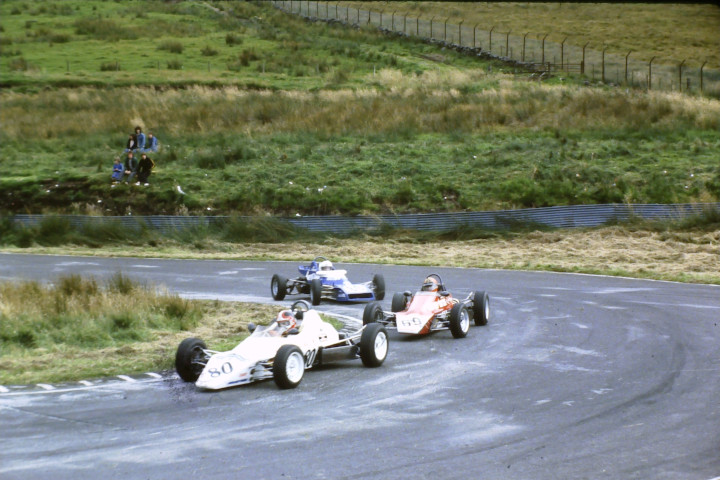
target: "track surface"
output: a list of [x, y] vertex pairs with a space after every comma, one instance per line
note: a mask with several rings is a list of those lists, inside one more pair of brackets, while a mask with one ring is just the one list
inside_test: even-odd
[[[348, 269], [351, 281], [367, 281], [374, 272], [384, 274], [388, 288], [386, 309], [393, 291], [415, 290], [428, 272], [439, 272], [451, 292], [460, 297], [476, 289], [489, 290], [493, 314], [488, 327], [472, 327], [467, 339], [454, 340], [448, 331], [421, 338], [405, 338], [392, 333], [389, 356], [382, 368], [368, 369], [353, 361], [308, 371], [298, 389], [280, 392], [271, 381], [213, 393], [198, 391], [171, 373], [48, 386], [3, 387], [0, 391], [0, 479], [140, 478], [367, 479], [571, 478], [708, 479], [720, 476], [720, 287], [577, 275], [372, 265], [336, 265]], [[0, 280], [22, 278], [51, 280], [60, 274], [79, 273], [103, 277], [119, 271], [190, 297], [269, 302], [269, 279], [274, 272], [294, 276], [296, 263], [118, 259], [9, 255], [0, 255]], [[323, 305], [319, 309], [360, 317], [363, 305]]]

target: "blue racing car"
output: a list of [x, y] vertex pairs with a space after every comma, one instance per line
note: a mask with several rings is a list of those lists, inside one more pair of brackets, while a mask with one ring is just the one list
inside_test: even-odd
[[379, 274], [374, 275], [372, 281], [359, 284], [353, 284], [346, 278], [346, 270], [336, 270], [331, 262], [324, 257], [317, 257], [308, 265], [302, 265], [298, 267], [301, 276], [291, 280], [279, 274], [274, 274], [271, 281], [271, 293], [274, 300], [283, 300], [287, 294], [309, 294], [312, 305], [318, 305], [322, 299], [344, 302], [367, 302], [377, 300], [383, 300], [385, 295], [385, 284], [383, 276]]

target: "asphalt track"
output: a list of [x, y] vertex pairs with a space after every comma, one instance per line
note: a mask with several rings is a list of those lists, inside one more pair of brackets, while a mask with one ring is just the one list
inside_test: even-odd
[[[298, 389], [280, 392], [272, 381], [216, 392], [201, 392], [169, 372], [56, 385], [5, 386], [0, 389], [0, 479], [177, 479], [181, 478], [284, 479], [570, 479], [708, 479], [720, 477], [720, 287], [581, 275], [463, 269], [365, 265], [337, 265], [348, 269], [351, 281], [367, 281], [375, 272], [384, 274], [388, 286], [387, 309], [392, 292], [416, 289], [427, 272], [439, 272], [454, 295], [462, 296], [478, 288], [490, 292], [493, 313], [488, 327], [472, 327], [466, 339], [454, 340], [448, 331], [421, 338], [406, 338], [391, 333], [390, 353], [383, 367], [369, 370], [354, 360], [307, 372]], [[187, 297], [269, 302], [269, 281], [273, 272], [293, 276], [296, 263], [125, 259], [10, 255], [0, 253], [0, 280], [22, 278], [51, 280], [60, 274], [79, 273], [103, 277], [119, 271], [150, 283], [162, 284]], [[362, 306], [322, 304], [320, 309], [359, 318]]]

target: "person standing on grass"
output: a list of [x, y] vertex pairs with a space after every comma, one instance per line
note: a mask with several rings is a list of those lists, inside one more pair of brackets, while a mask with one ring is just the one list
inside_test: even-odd
[[137, 174], [138, 166], [138, 162], [136, 158], [134, 158], [134, 153], [130, 150], [127, 155], [127, 159], [125, 165], [125, 175], [128, 175], [124, 182], [127, 184], [132, 181]]
[[145, 146], [146, 138], [144, 133], [142, 133], [142, 129], [140, 126], [136, 126], [135, 129], [136, 147], [134, 148], [142, 152], [145, 148]]
[[146, 153], [143, 153], [140, 160], [138, 164], [137, 176], [139, 180], [136, 185], [144, 184], [145, 186], [149, 186], [148, 179], [155, 164], [147, 155]]
[[152, 132], [148, 132], [148, 135], [146, 141], [146, 149], [145, 147], [143, 151], [148, 152], [157, 152], [158, 150], [158, 141], [157, 137], [154, 136]]
[[117, 183], [122, 180], [124, 172], [124, 167], [121, 162], [119, 157], [115, 157], [113, 167], [113, 172], [111, 176], [113, 183]]

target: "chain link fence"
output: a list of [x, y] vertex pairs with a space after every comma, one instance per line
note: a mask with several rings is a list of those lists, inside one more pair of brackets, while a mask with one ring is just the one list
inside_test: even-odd
[[571, 73], [582, 74], [590, 81], [639, 88], [698, 93], [720, 97], [720, 69], [709, 66], [704, 62], [688, 59], [677, 65], [662, 64], [660, 54], [648, 61], [633, 58], [631, 50], [623, 55], [590, 48], [588, 43], [577, 45], [567, 42], [567, 38], [561, 43], [546, 40], [551, 32], [504, 32], [493, 29], [483, 30], [474, 25], [448, 23], [448, 19], [439, 15], [429, 18], [419, 18], [382, 11], [378, 4], [378, 12], [345, 7], [334, 2], [288, 1], [272, 1], [276, 7], [287, 12], [314, 19], [339, 21], [351, 25], [372, 25], [390, 32], [416, 37], [458, 48], [472, 49], [484, 56], [512, 62], [517, 73], [529, 72], [555, 74]]

